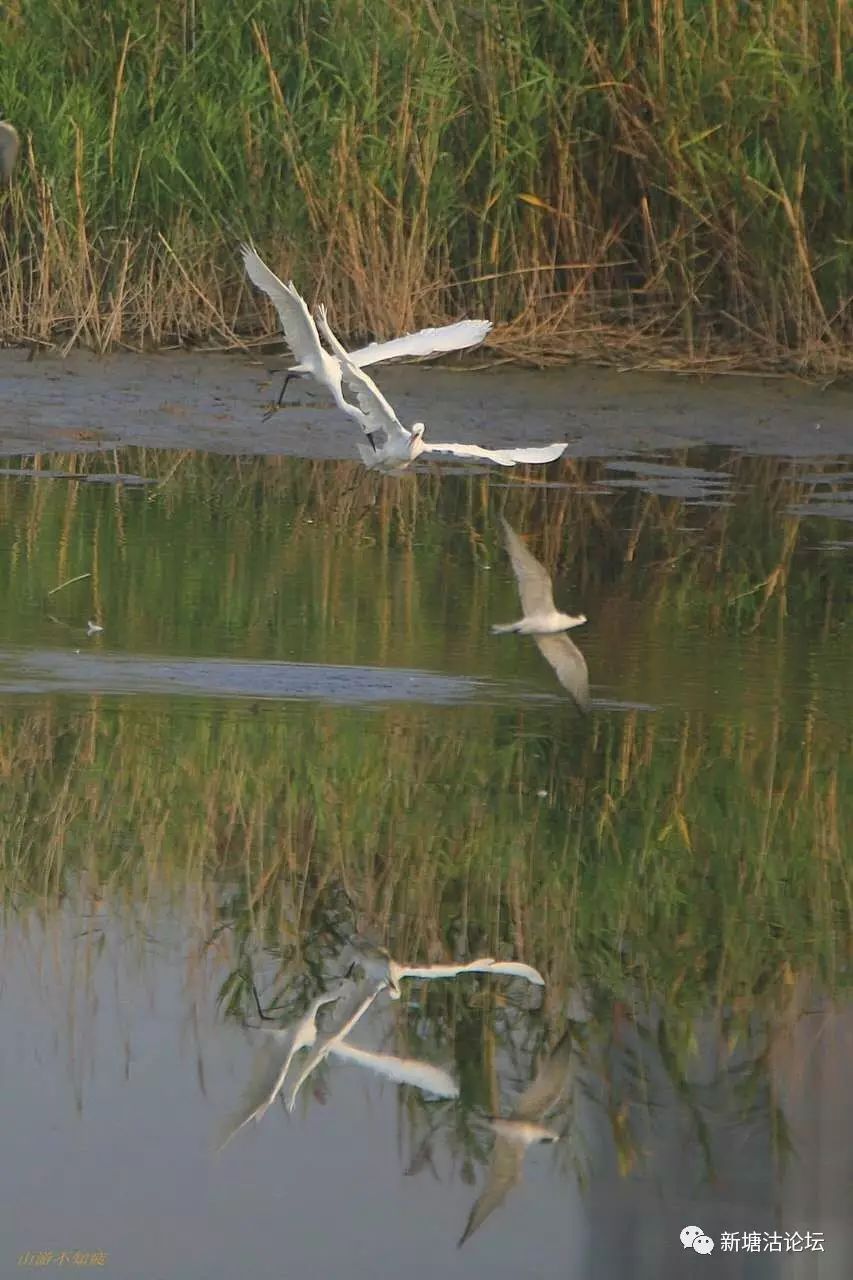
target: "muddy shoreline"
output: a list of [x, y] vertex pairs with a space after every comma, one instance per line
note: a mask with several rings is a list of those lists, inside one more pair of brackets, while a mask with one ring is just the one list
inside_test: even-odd
[[[654, 373], [623, 373], [588, 367], [541, 371], [501, 367], [486, 369], [419, 365], [381, 368], [377, 378], [404, 423], [425, 419], [430, 439], [462, 440], [494, 446], [568, 439], [570, 456], [597, 456], [674, 449], [687, 445], [712, 444], [753, 452], [799, 457], [853, 453], [853, 391], [831, 387], [825, 390], [788, 378], [721, 376], [703, 379]], [[94, 452], [130, 445], [248, 455], [271, 454], [330, 459], [356, 459], [356, 432], [308, 379], [290, 384], [287, 406], [265, 422], [262, 415], [279, 391], [284, 358], [174, 353], [151, 355], [121, 354], [99, 357], [76, 351], [66, 359], [14, 350], [0, 352], [0, 456], [45, 452]]]

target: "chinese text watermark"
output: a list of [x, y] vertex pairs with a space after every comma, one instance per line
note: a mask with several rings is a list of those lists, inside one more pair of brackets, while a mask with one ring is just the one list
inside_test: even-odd
[[18, 1267], [74, 1266], [81, 1267], [103, 1266], [107, 1265], [107, 1255], [104, 1251], [87, 1252], [76, 1250], [72, 1251], [31, 1251], [20, 1254], [18, 1258]]
[[[768, 1252], [775, 1253], [808, 1251], [825, 1252], [824, 1232], [807, 1232], [747, 1231], [741, 1232], [723, 1231], [720, 1238], [720, 1251], [725, 1252]], [[690, 1248], [701, 1254], [710, 1254], [715, 1249], [715, 1241], [698, 1226], [692, 1225], [683, 1228], [679, 1236], [684, 1249]]]

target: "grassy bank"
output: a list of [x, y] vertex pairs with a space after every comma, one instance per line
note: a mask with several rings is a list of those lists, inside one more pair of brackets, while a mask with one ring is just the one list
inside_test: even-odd
[[120, 0], [104, 9], [85, 0], [14, 0], [7, 5], [0, 110], [18, 124], [23, 140], [16, 182], [0, 210], [0, 330], [7, 340], [135, 346], [193, 339], [233, 345], [271, 323], [242, 280], [234, 245], [246, 235], [310, 296], [327, 298], [346, 336], [382, 335], [471, 311], [497, 320], [497, 350], [539, 360], [584, 356], [632, 363], [779, 366], [832, 375], [849, 362], [853, 252], [849, 166], [853, 21], [844, 0], [701, 0], [557, 0], [536, 6], [501, 0], [413, 5], [397, 0], [260, 0], [249, 7], [218, 0], [181, 0], [167, 6]]

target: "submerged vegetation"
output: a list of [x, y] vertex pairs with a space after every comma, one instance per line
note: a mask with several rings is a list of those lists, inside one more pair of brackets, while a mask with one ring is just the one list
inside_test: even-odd
[[236, 242], [250, 236], [274, 267], [330, 303], [342, 334], [380, 336], [469, 311], [498, 321], [492, 347], [535, 360], [587, 355], [640, 363], [778, 365], [831, 375], [850, 361], [853, 248], [850, 178], [853, 17], [845, 0], [571, 0], [409, 4], [401, 0], [260, 0], [249, 7], [220, 0], [181, 0], [169, 5], [119, 0], [105, 8], [86, 0], [12, 0], [5, 7], [0, 106], [22, 135], [15, 186], [0, 197], [0, 332], [7, 341], [105, 348], [197, 340], [233, 345], [260, 331], [262, 310], [241, 277]]

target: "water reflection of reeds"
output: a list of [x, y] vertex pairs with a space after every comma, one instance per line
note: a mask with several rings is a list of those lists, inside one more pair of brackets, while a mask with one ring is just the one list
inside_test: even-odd
[[[474, 566], [502, 563], [494, 513], [504, 508], [579, 600], [603, 594], [602, 655], [617, 654], [630, 617], [675, 685], [713, 656], [714, 637], [756, 633], [743, 670], [727, 673], [725, 715], [715, 715], [714, 698], [654, 717], [637, 710], [594, 717], [589, 732], [567, 720], [564, 707], [462, 707], [433, 715], [400, 705], [366, 713], [290, 706], [286, 716], [221, 702], [198, 717], [165, 698], [150, 700], [142, 719], [110, 699], [17, 705], [2, 725], [2, 865], [6, 902], [49, 904], [83, 868], [107, 895], [130, 885], [219, 885], [222, 896], [208, 923], [273, 942], [284, 959], [296, 957], [331, 886], [342, 886], [374, 927], [410, 955], [442, 953], [452, 920], [466, 947], [523, 954], [546, 972], [556, 1006], [580, 972], [618, 993], [629, 979], [682, 1011], [776, 985], [792, 967], [841, 981], [849, 934], [850, 877], [842, 839], [850, 793], [849, 735], [835, 695], [822, 693], [820, 650], [850, 614], [844, 562], [813, 551], [808, 521], [785, 513], [811, 487], [788, 462], [732, 456], [722, 460], [734, 505], [699, 509], [644, 491], [588, 492], [606, 474], [596, 461], [566, 463], [566, 488], [493, 486], [487, 477], [441, 483], [429, 475], [388, 482], [341, 463], [231, 461], [130, 450], [117, 459], [65, 456], [51, 464], [64, 471], [105, 468], [169, 479], [159, 490], [90, 487], [63, 480], [0, 481], [0, 533], [6, 566], [4, 640], [44, 637], [43, 596], [66, 576], [92, 571], [82, 589], [116, 634], [146, 652], [168, 642], [193, 653], [204, 635], [240, 635], [241, 653], [265, 655], [286, 639], [316, 659], [396, 664], [425, 650], [453, 668], [475, 670], [500, 583]], [[803, 634], [813, 640], [808, 686], [791, 698], [787, 667], [800, 661]], [[706, 647], [678, 656], [670, 639], [696, 621], [707, 631]], [[56, 610], [77, 611], [72, 589], [51, 599]]]

